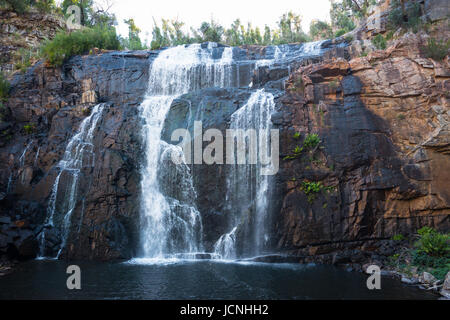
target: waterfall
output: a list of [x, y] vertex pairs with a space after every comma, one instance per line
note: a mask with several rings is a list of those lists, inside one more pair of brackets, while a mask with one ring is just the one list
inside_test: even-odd
[[[228, 210], [230, 214], [232, 230], [228, 233], [221, 236], [214, 246], [215, 253], [226, 259], [236, 258], [237, 254], [236, 242], [236, 235], [238, 231], [245, 233], [246, 245], [245, 254], [251, 255], [260, 254], [269, 238], [266, 222], [268, 208], [270, 176], [262, 174], [263, 165], [258, 161], [257, 165], [245, 164], [236, 164], [230, 167], [227, 174], [227, 191], [226, 198]], [[252, 94], [245, 105], [232, 114], [231, 119], [230, 129], [240, 129], [244, 130], [253, 129], [257, 130], [259, 136], [258, 151], [265, 152], [270, 142], [271, 115], [275, 108], [274, 96], [263, 89], [259, 89]]]
[[202, 250], [202, 225], [201, 216], [195, 205], [195, 192], [189, 167], [184, 163], [174, 165], [170, 160], [168, 155], [177, 148], [161, 141], [161, 133], [165, 118], [174, 99], [181, 95], [197, 89], [212, 87], [224, 87], [231, 86], [232, 80], [232, 48], [224, 48], [220, 58], [213, 58], [213, 49], [218, 45], [210, 42], [206, 48], [199, 44], [173, 47], [162, 51], [150, 66], [149, 82], [147, 95], [140, 107], [144, 125], [142, 133], [145, 144], [145, 159], [142, 171], [141, 190], [141, 241], [142, 257], [147, 258], [161, 258], [182, 253], [188, 254]]
[[[63, 158], [57, 165], [58, 173], [52, 188], [47, 209], [47, 217], [45, 223], [45, 227], [39, 236], [40, 248], [40, 257], [44, 257], [46, 253], [46, 228], [56, 226], [60, 229], [61, 235], [61, 243], [56, 258], [58, 258], [65, 247], [70, 232], [72, 215], [77, 203], [78, 197], [78, 184], [82, 168], [94, 167], [95, 157], [93, 141], [94, 136], [94, 132], [101, 117], [104, 108], [104, 104], [98, 104], [92, 110], [90, 115], [82, 121], [76, 134], [70, 140], [66, 147]], [[68, 185], [61, 189], [60, 182], [62, 175], [67, 175], [65, 181], [69, 182]]]

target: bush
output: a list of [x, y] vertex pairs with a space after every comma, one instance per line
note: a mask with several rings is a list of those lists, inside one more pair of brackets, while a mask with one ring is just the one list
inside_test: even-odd
[[385, 50], [387, 45], [386, 40], [381, 34], [379, 34], [373, 38], [372, 41], [372, 42], [377, 49], [380, 50]]
[[56, 6], [54, 0], [40, 0], [42, 1], [35, 2], [34, 5], [38, 10], [42, 12], [49, 13], [53, 12], [56, 8]]
[[442, 234], [429, 227], [424, 227], [418, 230], [419, 240], [415, 244], [418, 254], [426, 254], [430, 256], [438, 257], [442, 257], [447, 256], [450, 252], [450, 234]]
[[388, 19], [388, 28], [395, 29], [403, 27], [412, 30], [413, 32], [417, 32], [421, 24], [421, 8], [419, 3], [414, 1], [410, 1], [407, 5], [405, 12], [406, 18], [402, 11], [401, 6], [399, 1], [392, 1], [392, 8], [389, 14]]
[[16, 12], [16, 13], [21, 14], [25, 13], [28, 8], [29, 8], [31, 0], [0, 0], [0, 4], [1, 6], [9, 8]]
[[306, 148], [313, 148], [317, 146], [320, 143], [320, 139], [318, 135], [316, 134], [308, 134], [306, 137], [304, 142], [303, 145]]
[[343, 29], [341, 29], [337, 31], [336, 30], [335, 37], [339, 37], [345, 34], [346, 32], [347, 34], [347, 31]]
[[450, 40], [445, 42], [443, 40], [439, 41], [434, 40], [436, 39], [430, 38], [427, 43], [427, 44], [424, 48], [425, 53], [426, 57], [430, 58], [437, 61], [443, 60], [447, 55], [450, 47]]
[[6, 101], [9, 95], [10, 88], [10, 84], [6, 78], [1, 72], [0, 74], [0, 103]]
[[35, 127], [34, 124], [27, 124], [26, 126], [25, 124], [23, 128], [26, 134], [31, 134], [35, 131]]
[[116, 50], [120, 49], [120, 43], [116, 33], [115, 29], [110, 27], [99, 26], [92, 28], [87, 28], [69, 33], [61, 32], [56, 35], [54, 39], [45, 43], [42, 49], [42, 54], [49, 64], [56, 66], [60, 66], [68, 59], [75, 55], [85, 54], [94, 48], [110, 50]]
[[318, 182], [314, 182], [306, 181], [307, 180], [303, 181], [302, 182], [300, 189], [304, 192], [307, 197], [309, 203], [312, 203], [315, 199], [317, 194], [324, 191], [330, 191], [334, 189], [334, 188], [330, 186], [328, 187], [324, 186], [320, 181]]
[[397, 234], [393, 236], [392, 239], [392, 240], [397, 241], [402, 241], [406, 239], [405, 236], [404, 236], [401, 234]]

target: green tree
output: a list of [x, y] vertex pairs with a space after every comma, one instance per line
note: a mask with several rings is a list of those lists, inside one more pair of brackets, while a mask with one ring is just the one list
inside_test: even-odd
[[209, 41], [214, 42], [221, 42], [223, 34], [224, 34], [224, 28], [213, 19], [212, 18], [210, 22], [202, 22], [201, 26], [197, 30], [193, 29], [191, 29], [194, 35], [194, 38], [199, 42], [205, 42]]
[[269, 26], [265, 25], [263, 40], [263, 44], [266, 45], [268, 45], [272, 43], [272, 41], [271, 30]]
[[240, 19], [236, 19], [231, 25], [231, 27], [225, 31], [225, 40], [228, 45], [233, 46], [238, 46], [243, 44], [243, 38], [241, 32], [241, 24]]
[[287, 13], [282, 15], [282, 16], [278, 22], [280, 38], [276, 42], [283, 43], [288, 43], [303, 42], [307, 41], [307, 36], [303, 31], [301, 27], [301, 17], [291, 11]]
[[128, 26], [129, 31], [128, 38], [123, 41], [123, 46], [130, 50], [143, 50], [146, 48], [142, 43], [140, 36], [141, 30], [138, 28], [133, 19], [124, 20], [124, 21]]
[[80, 19], [80, 24], [83, 26], [91, 26], [91, 18], [93, 14], [93, 4], [94, 4], [93, 0], [63, 0], [61, 4], [61, 8], [64, 14], [64, 15], [68, 16], [72, 14], [72, 12], [67, 12], [67, 10], [70, 6], [74, 5], [79, 7], [81, 16]]
[[333, 34], [331, 26], [326, 22], [318, 20], [313, 20], [310, 25], [310, 35], [313, 40], [315, 40], [328, 39], [333, 37]]
[[352, 31], [356, 26], [352, 19], [352, 11], [346, 6], [345, 6], [343, 2], [334, 2], [333, 0], [329, 0], [331, 1], [330, 15], [331, 19], [331, 25], [334, 32], [335, 30], [335, 36], [339, 36], [348, 32]]
[[0, 4], [3, 8], [4, 7], [11, 9], [19, 14], [21, 14], [25, 13], [28, 8], [30, 7], [31, 3], [31, 1], [29, 0], [0, 0]]

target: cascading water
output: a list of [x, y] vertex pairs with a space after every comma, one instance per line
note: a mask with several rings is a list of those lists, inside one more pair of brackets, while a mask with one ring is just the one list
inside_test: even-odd
[[[195, 205], [196, 193], [193, 185], [192, 174], [185, 162], [177, 165], [171, 163], [170, 154], [177, 153], [184, 159], [181, 148], [168, 144], [160, 139], [166, 116], [174, 99], [189, 92], [210, 87], [226, 88], [231, 87], [239, 87], [245, 77], [240, 76], [240, 65], [249, 61], [233, 61], [233, 48], [228, 47], [218, 51], [217, 45], [209, 43], [207, 46], [199, 44], [169, 48], [161, 52], [150, 66], [148, 92], [141, 106], [141, 112], [143, 120], [143, 139], [146, 145], [141, 184], [141, 258], [158, 258], [177, 257], [181, 255], [202, 251], [202, 224], [201, 215]], [[261, 253], [268, 240], [267, 217], [270, 186], [270, 177], [261, 174], [262, 166], [259, 162], [257, 165], [236, 165], [228, 170], [226, 201], [230, 215], [229, 232], [221, 236], [214, 246], [215, 254], [225, 258], [233, 258], [243, 255], [253, 255]], [[232, 115], [230, 129], [257, 129], [267, 141], [259, 141], [268, 145], [271, 115], [275, 106], [273, 94], [261, 89], [253, 92], [247, 103]], [[282, 60], [287, 64], [300, 56], [320, 54], [322, 42], [316, 42], [293, 49], [289, 46], [276, 46], [268, 48], [265, 59], [253, 60], [254, 71], [258, 72], [261, 67], [271, 67]], [[246, 248], [236, 248], [236, 240], [239, 235], [245, 238]], [[251, 74], [252, 68], [246, 68]], [[249, 83], [248, 87], [253, 87], [253, 83]]]
[[[247, 241], [240, 254], [255, 255], [260, 253], [268, 239], [266, 220], [268, 208], [270, 176], [264, 174], [262, 170], [264, 166], [259, 160], [256, 164], [236, 164], [230, 167], [227, 174], [227, 192], [226, 199], [231, 221], [232, 230], [228, 233], [221, 236], [214, 246], [215, 253], [226, 259], [232, 259], [237, 257], [236, 238], [236, 232], [243, 232]], [[260, 89], [252, 93], [247, 103], [235, 112], [231, 117], [230, 129], [244, 130], [255, 129], [258, 135], [258, 152], [267, 152], [270, 141], [271, 115], [275, 108], [274, 96], [263, 89]]]
[[[212, 53], [214, 44], [208, 44], [207, 49], [198, 44], [186, 46], [179, 46], [162, 51], [151, 65], [147, 95], [141, 106], [141, 111], [144, 122], [143, 139], [146, 145], [145, 156], [145, 162], [142, 172], [141, 228], [142, 256], [146, 258], [161, 258], [182, 253], [191, 253], [201, 251], [202, 223], [200, 214], [195, 206], [195, 191], [192, 185], [192, 179], [189, 168], [184, 162], [175, 166], [169, 163], [168, 155], [177, 148], [161, 141], [161, 132], [166, 115], [174, 99], [179, 96], [194, 90], [210, 87], [223, 87], [230, 86], [232, 81], [231, 71], [232, 53], [232, 48], [224, 48], [220, 58], [214, 59]], [[165, 181], [161, 176], [170, 177], [172, 181]]]
[[[92, 110], [91, 114], [81, 122], [78, 132], [72, 137], [66, 147], [63, 159], [59, 161], [57, 167], [59, 171], [54, 183], [52, 189], [47, 210], [47, 217], [45, 223], [46, 227], [42, 231], [39, 236], [40, 248], [40, 258], [44, 257], [46, 253], [46, 228], [58, 226], [61, 233], [61, 243], [56, 258], [58, 258], [67, 243], [72, 221], [72, 214], [77, 203], [78, 186], [81, 170], [87, 167], [93, 167], [95, 162], [95, 157], [93, 141], [95, 129], [104, 109], [104, 104], [98, 104]], [[67, 174], [69, 183], [67, 187], [61, 189], [60, 182], [62, 174]]]

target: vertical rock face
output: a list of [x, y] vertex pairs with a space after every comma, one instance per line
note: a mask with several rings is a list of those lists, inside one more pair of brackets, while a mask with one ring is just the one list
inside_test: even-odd
[[[0, 250], [9, 252], [11, 256], [28, 257], [37, 256], [39, 244], [37, 240], [43, 228], [47, 228], [45, 250], [46, 255], [56, 257], [63, 235], [43, 224], [48, 216], [48, 207], [52, 190], [59, 172], [58, 163], [63, 157], [67, 143], [76, 133], [82, 120], [89, 115], [94, 105], [103, 101], [107, 102], [93, 132], [92, 149], [92, 166], [84, 166], [80, 172], [71, 227], [67, 237], [67, 245], [59, 256], [77, 259], [101, 259], [124, 258], [132, 256], [135, 247], [138, 209], [139, 164], [141, 159], [140, 120], [137, 108], [146, 90], [149, 65], [153, 55], [146, 53], [128, 53], [124, 52], [72, 58], [61, 71], [39, 64], [28, 70], [26, 74], [16, 76], [12, 82], [12, 90], [8, 105], [11, 112], [6, 120], [9, 127], [2, 137], [0, 174], [2, 195], [0, 215], [8, 218], [7, 224], [2, 222], [2, 229], [10, 238], [1, 243]], [[63, 203], [70, 193], [67, 189], [72, 176], [63, 173], [60, 178], [57, 203]], [[20, 252], [23, 240], [31, 241], [26, 252]], [[26, 221], [26, 225], [19, 227], [15, 226], [20, 219]]]
[[[358, 248], [368, 252], [379, 249], [383, 239], [389, 239], [396, 234], [409, 234], [426, 225], [448, 232], [449, 228], [450, 201], [448, 183], [450, 169], [448, 124], [450, 113], [448, 95], [450, 83], [449, 61], [437, 62], [421, 57], [420, 48], [424, 40], [410, 34], [385, 51], [376, 51], [367, 56], [350, 60], [333, 59], [298, 69], [290, 78], [286, 95], [282, 99], [282, 140], [281, 145], [284, 155], [292, 154], [292, 150], [309, 134], [316, 133], [322, 141], [316, 151], [306, 150], [299, 158], [283, 161], [279, 187], [283, 192], [281, 210], [277, 220], [278, 248], [313, 255], [351, 248]], [[317, 182], [330, 187], [328, 191], [324, 189], [309, 199], [302, 185], [302, 181]]]
[[[351, 59], [348, 54], [353, 51], [329, 41], [321, 43], [322, 48], [333, 48], [320, 56], [292, 56], [288, 63], [266, 61], [280, 54], [275, 47], [252, 46], [233, 49], [232, 81], [223, 88], [199, 86], [173, 100], [163, 126], [161, 140], [169, 142], [172, 131], [179, 128], [192, 129], [194, 120], [203, 120], [203, 129], [216, 128], [223, 132], [229, 127], [233, 113], [246, 104], [252, 93], [261, 88], [273, 95], [276, 110], [271, 119], [273, 126], [280, 129], [280, 171], [274, 178], [269, 231], [271, 235], [268, 247], [271, 251], [323, 256], [325, 262], [349, 259], [330, 254], [358, 248], [364, 253], [384, 250], [383, 241], [399, 233], [408, 234], [425, 225], [449, 231], [450, 196], [448, 192], [449, 168], [448, 98], [450, 70], [448, 60], [439, 63], [422, 57], [420, 37], [408, 35], [386, 51], [375, 51], [364, 57]], [[141, 168], [145, 144], [141, 139], [142, 119], [138, 109], [148, 89], [149, 67], [159, 52], [111, 52], [73, 58], [59, 70], [39, 64], [13, 79], [11, 97], [8, 102], [9, 114], [1, 125], [0, 156], [0, 254], [7, 253], [12, 257], [31, 258], [39, 253], [39, 237], [45, 229], [45, 255], [57, 256], [64, 234], [46, 223], [53, 189], [59, 173], [58, 164], [64, 157], [67, 143], [78, 131], [83, 120], [90, 115], [94, 106], [103, 102], [103, 109], [89, 141], [93, 165], [81, 167], [70, 231], [60, 256], [72, 259], [115, 259], [135, 256], [139, 241]], [[202, 216], [204, 249], [213, 251], [218, 240], [223, 236], [222, 251], [229, 251], [225, 243], [241, 236], [225, 214], [228, 202], [226, 193], [227, 173], [226, 165], [191, 165], [192, 182], [196, 193], [195, 204]], [[65, 203], [71, 192], [63, 187], [71, 184], [71, 174], [61, 174], [57, 204]], [[158, 180], [179, 182], [176, 176], [160, 170]], [[298, 45], [289, 45], [284, 48], [290, 55], [300, 52]], [[177, 188], [162, 187], [163, 193], [176, 197]], [[317, 134], [321, 143], [315, 144], [310, 134]]]
[[14, 62], [21, 62], [16, 55], [19, 50], [34, 50], [46, 39], [52, 39], [59, 30], [64, 30], [66, 25], [62, 18], [53, 15], [42, 13], [34, 9], [21, 15], [9, 10], [0, 9], [0, 71], [7, 73], [14, 71]]

